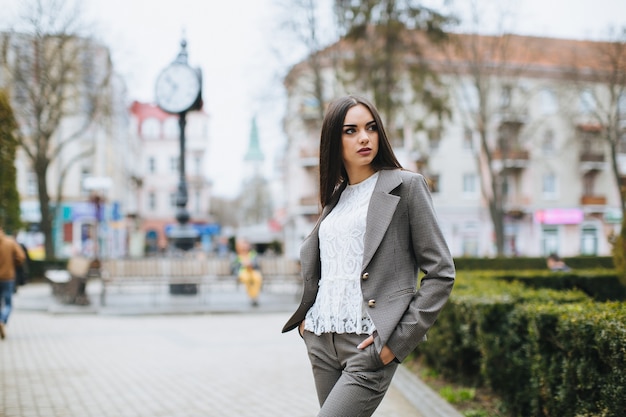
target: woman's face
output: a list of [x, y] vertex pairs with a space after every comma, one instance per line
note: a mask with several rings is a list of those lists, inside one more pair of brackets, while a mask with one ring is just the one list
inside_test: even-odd
[[363, 105], [359, 104], [349, 109], [344, 120], [342, 135], [342, 156], [343, 162], [350, 179], [350, 183], [359, 182], [366, 178], [354, 178], [354, 175], [360, 172], [364, 172], [369, 175], [373, 171], [371, 164], [378, 152], [379, 146], [378, 127], [369, 109]]

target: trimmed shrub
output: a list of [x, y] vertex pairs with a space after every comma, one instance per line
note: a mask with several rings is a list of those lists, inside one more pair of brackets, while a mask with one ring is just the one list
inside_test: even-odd
[[514, 416], [533, 417], [564, 416], [597, 416], [614, 417], [626, 415], [626, 304], [615, 302], [595, 302], [579, 290], [558, 290], [526, 287], [519, 282], [507, 282], [501, 279], [493, 279], [494, 274], [460, 274], [448, 305], [441, 313], [437, 323], [429, 333], [429, 341], [415, 349], [428, 365], [447, 377], [461, 382], [487, 386], [499, 395]]

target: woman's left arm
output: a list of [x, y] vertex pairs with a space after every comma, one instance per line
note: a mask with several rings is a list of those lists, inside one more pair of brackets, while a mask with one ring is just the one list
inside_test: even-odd
[[414, 256], [418, 266], [424, 273], [420, 286], [398, 324], [390, 336], [387, 344], [399, 362], [405, 359], [424, 338], [428, 330], [434, 323], [439, 313], [446, 303], [448, 299], [454, 283], [455, 273], [454, 263], [449, 249], [439, 225], [428, 186], [423, 176], [415, 174], [410, 181], [408, 195], [409, 203], [409, 225]]

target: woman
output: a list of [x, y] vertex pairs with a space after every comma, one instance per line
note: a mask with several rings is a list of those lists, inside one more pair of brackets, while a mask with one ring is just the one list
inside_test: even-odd
[[246, 286], [246, 290], [253, 306], [258, 306], [258, 298], [261, 290], [263, 278], [259, 270], [259, 266], [256, 252], [252, 250], [248, 241], [240, 238], [236, 240], [235, 246], [236, 250], [235, 270], [238, 277], [238, 281]]
[[[320, 149], [320, 195], [322, 214], [312, 232], [303, 242], [300, 253], [304, 290], [300, 306], [283, 328], [283, 332], [298, 328], [305, 342], [312, 367], [318, 397], [321, 408], [318, 417], [371, 416], [384, 397], [398, 364], [408, 356], [425, 337], [448, 298], [453, 286], [455, 270], [452, 258], [438, 224], [427, 185], [423, 176], [402, 169], [393, 152], [378, 112], [372, 103], [359, 96], [347, 96], [330, 103], [322, 126]], [[420, 288], [416, 290], [418, 270], [423, 272]]]

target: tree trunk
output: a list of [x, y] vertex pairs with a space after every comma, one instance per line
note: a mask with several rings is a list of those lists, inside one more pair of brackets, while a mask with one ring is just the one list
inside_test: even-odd
[[47, 177], [47, 164], [43, 163], [38, 163], [35, 167], [36, 177], [37, 175], [38, 193], [41, 216], [40, 227], [44, 237], [45, 259], [50, 260], [55, 258], [55, 251], [53, 235], [53, 212], [50, 206], [50, 198], [48, 192], [46, 177]]

